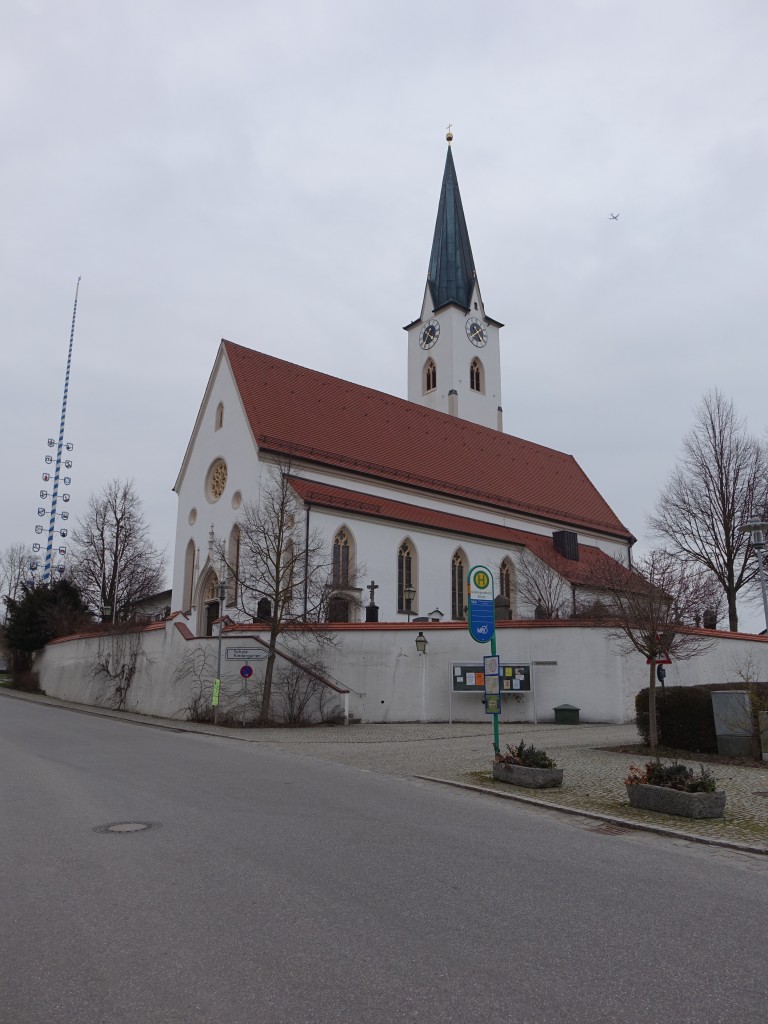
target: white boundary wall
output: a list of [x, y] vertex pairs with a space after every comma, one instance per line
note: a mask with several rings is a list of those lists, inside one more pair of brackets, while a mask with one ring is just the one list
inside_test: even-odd
[[[335, 645], [301, 647], [284, 636], [284, 649], [305, 660], [323, 662], [330, 677], [347, 690], [349, 715], [365, 722], [422, 721], [424, 706], [428, 721], [487, 721], [480, 693], [450, 693], [451, 663], [480, 663], [491, 647], [474, 643], [462, 625], [421, 623], [409, 626], [383, 625], [345, 625], [334, 628]], [[216, 668], [218, 639], [192, 637], [181, 615], [170, 621], [151, 625], [138, 633], [93, 635], [55, 641], [35, 658], [42, 690], [55, 697], [94, 705], [111, 703], [115, 691], [104, 676], [94, 679], [94, 667], [100, 659], [114, 673], [133, 661], [136, 669], [124, 703], [127, 711], [183, 719], [194, 696], [211, 684]], [[634, 694], [648, 683], [648, 667], [640, 655], [621, 656], [604, 629], [572, 622], [511, 624], [497, 627], [497, 648], [503, 662], [532, 664], [533, 693], [518, 700], [503, 699], [502, 722], [534, 721], [544, 722], [553, 721], [555, 706], [565, 703], [581, 708], [581, 721], [621, 723], [634, 719]], [[747, 670], [753, 679], [768, 680], [768, 639], [720, 633], [714, 648], [692, 660], [667, 666], [667, 686], [739, 681]], [[225, 699], [236, 703], [243, 689], [239, 663], [222, 656], [222, 691]], [[250, 628], [229, 627], [222, 640], [222, 648], [254, 646], [267, 635]], [[248, 689], [255, 692], [262, 682], [265, 661], [255, 661]], [[428, 639], [427, 655], [419, 656], [414, 641], [420, 629]], [[330, 693], [328, 703], [343, 706], [343, 695]]]

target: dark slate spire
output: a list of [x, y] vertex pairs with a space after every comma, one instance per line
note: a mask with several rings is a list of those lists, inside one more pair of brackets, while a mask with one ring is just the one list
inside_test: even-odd
[[465, 309], [469, 309], [475, 276], [475, 268], [458, 185], [451, 149], [449, 145], [443, 178], [429, 267], [428, 281], [434, 309], [438, 309], [453, 301]]

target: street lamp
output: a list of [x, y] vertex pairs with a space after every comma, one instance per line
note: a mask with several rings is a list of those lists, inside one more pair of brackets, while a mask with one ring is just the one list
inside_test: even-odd
[[419, 656], [423, 656], [421, 661], [422, 715], [422, 722], [426, 723], [427, 719], [426, 708], [426, 679], [427, 657], [426, 653], [428, 641], [421, 630], [417, 636], [415, 642]]
[[768, 632], [768, 598], [763, 560], [766, 543], [765, 536], [765, 531], [768, 527], [768, 523], [755, 519], [749, 521], [742, 526], [742, 532], [750, 534], [750, 540], [757, 553], [759, 574], [766, 627]]
[[412, 604], [416, 595], [416, 589], [412, 584], [408, 584], [404, 589], [403, 594], [405, 602], [407, 614], [408, 614], [408, 623], [410, 623], [410, 619], [412, 612]]

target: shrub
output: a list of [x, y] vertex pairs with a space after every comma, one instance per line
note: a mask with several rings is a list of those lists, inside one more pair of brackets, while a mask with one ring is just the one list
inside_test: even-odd
[[34, 693], [43, 693], [39, 685], [39, 674], [32, 671], [20, 672], [13, 672], [12, 679], [12, 686], [17, 690]]
[[[657, 688], [656, 697], [657, 719], [659, 743], [665, 747], [705, 753], [717, 753], [717, 746], [710, 692], [700, 687], [668, 687], [663, 690]], [[638, 693], [635, 701], [638, 730], [645, 744], [649, 745], [648, 687]]]
[[539, 768], [556, 768], [556, 762], [543, 751], [536, 748], [531, 744], [527, 745], [522, 739], [517, 746], [507, 745], [507, 753], [497, 755], [495, 760], [500, 763]]
[[716, 782], [710, 771], [700, 764], [698, 775], [689, 767], [675, 760], [670, 764], [665, 764], [658, 760], [646, 762], [645, 768], [641, 769], [634, 765], [630, 765], [629, 773], [625, 781], [626, 785], [650, 784], [687, 792], [705, 792], [710, 793], [716, 791]]
[[[690, 687], [674, 686], [656, 689], [657, 721], [659, 733], [659, 743], [668, 748], [705, 753], [718, 753], [712, 706], [711, 692], [715, 690], [747, 690], [749, 694], [755, 737], [759, 733], [757, 713], [761, 710], [768, 710], [768, 683], [758, 682], [727, 682], [706, 684]], [[638, 692], [635, 701], [638, 731], [644, 743], [649, 745], [648, 688]]]

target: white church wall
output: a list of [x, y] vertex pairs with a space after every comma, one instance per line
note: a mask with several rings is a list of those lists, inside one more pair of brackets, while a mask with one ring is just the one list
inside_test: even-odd
[[[378, 584], [375, 596], [380, 622], [407, 622], [407, 613], [397, 612], [397, 554], [402, 542], [407, 539], [411, 541], [414, 554], [414, 585], [417, 591], [411, 616], [424, 616], [438, 608], [446, 619], [451, 619], [451, 564], [455, 551], [462, 550], [466, 557], [466, 570], [477, 564], [485, 564], [492, 572], [498, 590], [499, 566], [506, 556], [516, 568], [520, 556], [519, 549], [487, 543], [483, 544], [467, 538], [358, 517], [324, 509], [312, 509], [310, 522], [320, 535], [329, 552], [337, 531], [344, 525], [354, 539], [356, 563], [360, 570], [359, 585], [364, 604], [368, 603], [369, 595], [365, 588], [372, 579]], [[522, 613], [532, 618], [533, 610], [521, 602]], [[364, 618], [364, 608], [360, 608], [360, 619]]]
[[[334, 646], [322, 645], [315, 651], [291, 644], [289, 635], [284, 636], [285, 648], [306, 659], [322, 661], [331, 677], [349, 689], [350, 715], [366, 722], [421, 721], [424, 710], [429, 721], [488, 721], [479, 693], [453, 693], [451, 686], [453, 664], [480, 664], [490, 646], [474, 643], [463, 625], [428, 624], [340, 626], [333, 631], [339, 643]], [[41, 687], [52, 696], [93, 705], [111, 703], [115, 688], [104, 676], [94, 676], [95, 664], [106, 661], [114, 673], [134, 656], [135, 673], [125, 701], [126, 710], [180, 719], [203, 687], [208, 693], [215, 672], [217, 639], [185, 637], [172, 621], [147, 628], [138, 635], [138, 649], [133, 645], [137, 634], [81, 638], [52, 642], [35, 660]], [[518, 700], [504, 699], [502, 722], [554, 721], [554, 708], [564, 702], [581, 708], [581, 721], [625, 722], [634, 719], [634, 695], [648, 683], [648, 668], [640, 655], [621, 656], [609, 635], [602, 629], [565, 622], [498, 627], [497, 648], [504, 664], [531, 664], [534, 691]], [[747, 669], [753, 678], [768, 679], [768, 640], [724, 634], [711, 650], [687, 662], [676, 662], [667, 668], [667, 686], [738, 681]], [[222, 659], [223, 700], [236, 703], [242, 691], [239, 662], [231, 661]], [[223, 649], [254, 644], [255, 630], [228, 631], [222, 641]], [[264, 661], [255, 661], [250, 689], [258, 688], [263, 678]], [[420, 630], [428, 640], [427, 655], [418, 655], [414, 640]], [[333, 694], [329, 703], [343, 703], [343, 699]]]
[[[226, 361], [222, 359], [213, 377], [204, 402], [181, 485], [179, 489], [172, 606], [174, 611], [184, 610], [185, 553], [190, 539], [196, 548], [196, 569], [193, 584], [193, 602], [196, 612], [200, 614], [199, 584], [207, 569], [209, 532], [213, 526], [216, 541], [226, 541], [242, 510], [243, 504], [256, 498], [259, 490], [262, 468], [241, 403]], [[226, 484], [220, 499], [213, 501], [206, 487], [209, 470], [218, 458], [224, 459], [227, 466]], [[223, 417], [220, 428], [215, 427], [218, 407], [223, 406]]]

